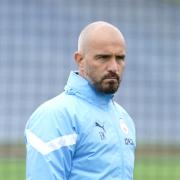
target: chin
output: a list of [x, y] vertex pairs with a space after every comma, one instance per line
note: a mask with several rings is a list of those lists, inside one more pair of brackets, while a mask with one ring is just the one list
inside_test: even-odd
[[118, 89], [108, 89], [110, 90], [106, 90], [105, 93], [108, 94], [112, 94], [116, 93]]
[[115, 94], [113, 93], [117, 92], [119, 86], [114, 86], [116, 87], [110, 87], [102, 89], [102, 91], [106, 94]]
[[121, 83], [112, 81], [110, 82], [106, 82], [98, 83], [94, 83], [94, 85], [97, 91], [107, 94], [113, 94], [118, 91], [119, 85]]

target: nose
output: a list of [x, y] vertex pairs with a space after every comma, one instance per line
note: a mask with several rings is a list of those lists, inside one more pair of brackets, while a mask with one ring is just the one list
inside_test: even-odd
[[117, 73], [119, 68], [119, 65], [115, 58], [112, 58], [109, 62], [107, 66], [107, 70], [113, 72]]

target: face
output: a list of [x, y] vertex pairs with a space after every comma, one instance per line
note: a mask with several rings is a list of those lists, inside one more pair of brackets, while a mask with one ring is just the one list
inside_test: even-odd
[[98, 91], [108, 94], [110, 94], [115, 93], [118, 89], [119, 86], [122, 79], [122, 76], [125, 65], [125, 43], [116, 33], [113, 37], [112, 33], [111, 36], [101, 37], [100, 36], [95, 38], [89, 42], [89, 45], [86, 52], [84, 54], [80, 54], [82, 61], [81, 59], [80, 68], [80, 74], [90, 81], [95, 87]]

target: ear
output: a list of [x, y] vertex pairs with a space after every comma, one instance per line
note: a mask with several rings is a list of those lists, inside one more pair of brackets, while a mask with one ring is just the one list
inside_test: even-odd
[[84, 68], [84, 60], [83, 55], [79, 52], [78, 51], [74, 53], [74, 57], [75, 61], [78, 66], [78, 67], [80, 74], [83, 74]]
[[81, 53], [77, 51], [77, 52], [74, 53], [74, 58], [76, 62], [76, 63], [79, 67], [81, 63], [82, 63], [83, 59], [83, 57]]

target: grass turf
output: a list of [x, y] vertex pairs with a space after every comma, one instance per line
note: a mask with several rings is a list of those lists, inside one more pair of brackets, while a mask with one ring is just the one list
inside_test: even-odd
[[1, 159], [0, 162], [0, 180], [25, 180], [25, 160], [23, 159]]
[[[144, 156], [139, 156], [136, 158], [135, 169], [134, 180], [179, 180], [180, 178], [180, 156], [175, 156], [171, 155], [165, 156], [156, 156], [154, 155], [148, 156], [142, 155]], [[12, 159], [8, 158], [10, 159], [1, 159], [0, 162], [0, 180], [25, 180], [25, 160], [23, 159]]]
[[169, 155], [167, 156], [146, 156], [138, 158], [137, 159], [135, 165], [135, 169], [134, 180], [179, 180], [180, 178], [180, 156], [177, 156]]

